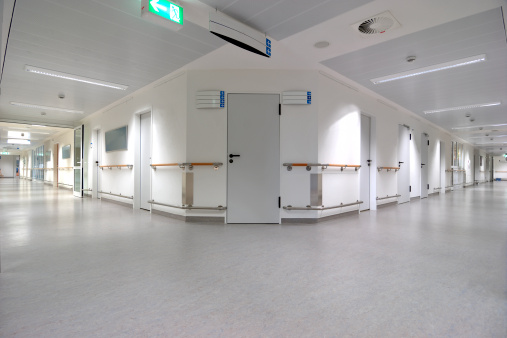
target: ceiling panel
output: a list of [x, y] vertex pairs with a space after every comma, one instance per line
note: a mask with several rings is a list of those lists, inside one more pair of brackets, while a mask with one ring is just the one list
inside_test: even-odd
[[374, 0], [316, 0], [312, 1], [304, 0], [281, 0], [277, 1], [263, 0], [200, 0], [204, 3], [251, 26], [277, 40], [281, 40], [295, 34], [356, 8], [366, 4]]
[[[482, 125], [507, 122], [507, 52], [506, 35], [502, 10], [498, 8], [434, 27], [323, 61], [323, 64], [394, 102], [451, 131], [453, 126]], [[486, 62], [441, 71], [375, 85], [369, 80], [375, 78], [455, 60], [486, 53]], [[462, 106], [501, 101], [502, 106], [453, 111], [431, 114], [423, 114], [424, 110]], [[406, 57], [415, 55], [417, 60], [411, 63], [406, 62]], [[469, 112], [474, 122], [464, 116]]]
[[[1, 86], [0, 107], [0, 118], [55, 122], [59, 121], [65, 124], [78, 120], [168, 74], [224, 45], [224, 41], [209, 33], [207, 29], [187, 21], [179, 32], [174, 32], [140, 18], [140, 1], [117, 1], [113, 0], [99, 1], [61, 0], [17, 0], [12, 26]], [[28, 73], [23, 70], [25, 64], [130, 86], [126, 91], [122, 91]], [[61, 107], [84, 111], [85, 115], [53, 112], [47, 111], [43, 117], [40, 110], [13, 107], [9, 101], [18, 101], [46, 106]], [[60, 91], [66, 94], [64, 101], [58, 98]]]

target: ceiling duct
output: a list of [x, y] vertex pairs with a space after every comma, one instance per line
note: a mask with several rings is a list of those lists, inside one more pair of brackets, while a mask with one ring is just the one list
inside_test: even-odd
[[212, 33], [228, 42], [251, 52], [267, 57], [271, 57], [271, 41], [262, 33], [218, 11], [209, 13], [209, 31]]
[[385, 33], [386, 32], [400, 27], [400, 24], [389, 11], [385, 11], [372, 17], [362, 20], [350, 26], [357, 32], [361, 34], [360, 35], [365, 37], [372, 36]]

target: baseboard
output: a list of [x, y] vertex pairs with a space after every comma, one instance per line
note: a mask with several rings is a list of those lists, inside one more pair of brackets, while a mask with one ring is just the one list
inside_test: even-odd
[[419, 196], [414, 196], [416, 197], [411, 197], [410, 200], [411, 202], [416, 200], [420, 200], [422, 198]]
[[319, 219], [317, 218], [282, 218], [281, 220], [281, 224], [315, 224], [319, 222]]
[[377, 209], [393, 206], [397, 205], [399, 203], [395, 201], [393, 202], [385, 203], [383, 204], [379, 204], [377, 205]]
[[429, 192], [428, 197], [431, 197], [436, 196], [440, 194], [439, 192], [433, 192], [435, 193], [430, 193]]
[[130, 203], [128, 203], [111, 199], [106, 198], [102, 197], [101, 196], [100, 200], [103, 201], [119, 205], [131, 208], [133, 208], [133, 205]]
[[352, 215], [359, 215], [359, 214], [358, 210], [352, 210], [354, 211], [350, 211], [341, 213], [318, 218], [318, 222], [322, 222], [334, 219]]
[[200, 222], [209, 223], [219, 223], [224, 224], [225, 222], [225, 217], [213, 216], [184, 216], [186, 222], [195, 223], [202, 223]]
[[151, 211], [152, 214], [155, 214], [163, 216], [170, 218], [179, 220], [184, 221], [186, 221], [186, 216], [182, 215], [175, 214], [168, 212], [155, 209], [152, 208]]
[[60, 185], [59, 183], [58, 188], [68, 189], [69, 190], [73, 190], [73, 187], [72, 186]]

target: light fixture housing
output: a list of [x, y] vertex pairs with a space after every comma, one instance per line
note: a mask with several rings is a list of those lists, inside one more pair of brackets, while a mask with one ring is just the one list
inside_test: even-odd
[[128, 89], [128, 86], [100, 80], [72, 74], [41, 68], [28, 65], [25, 65], [25, 71], [36, 74], [44, 75], [52, 77], [58, 78], [80, 82], [120, 90], [124, 90]]
[[65, 112], [78, 114], [82, 114], [85, 112], [81, 111], [75, 110], [65, 108], [51, 107], [26, 103], [14, 102], [10, 102], [11, 105], [28, 108], [56, 111], [61, 112]]
[[31, 145], [30, 140], [22, 139], [9, 139], [8, 138], [7, 143], [12, 144], [27, 145]]
[[443, 112], [460, 110], [477, 108], [495, 106], [501, 105], [501, 102], [493, 102], [491, 103], [487, 103], [471, 105], [454, 107], [438, 109], [434, 110], [427, 110], [423, 112], [426, 114], [438, 113]]
[[8, 134], [7, 137], [9, 139], [30, 139], [30, 132], [27, 132], [11, 131], [10, 130], [6, 133]]
[[480, 55], [474, 56], [457, 60], [447, 62], [425, 67], [419, 68], [412, 70], [398, 73], [386, 76], [376, 78], [369, 80], [374, 84], [380, 84], [392, 81], [408, 78], [416, 76], [435, 72], [450, 69], [473, 64], [482, 62], [486, 61], [486, 57], [485, 53]]

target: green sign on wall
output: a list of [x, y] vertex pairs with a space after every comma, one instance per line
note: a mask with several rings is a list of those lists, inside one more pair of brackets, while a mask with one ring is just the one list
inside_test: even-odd
[[169, 1], [165, 0], [149, 0], [148, 11], [154, 14], [162, 17], [173, 22], [183, 25], [183, 7], [177, 5]]

